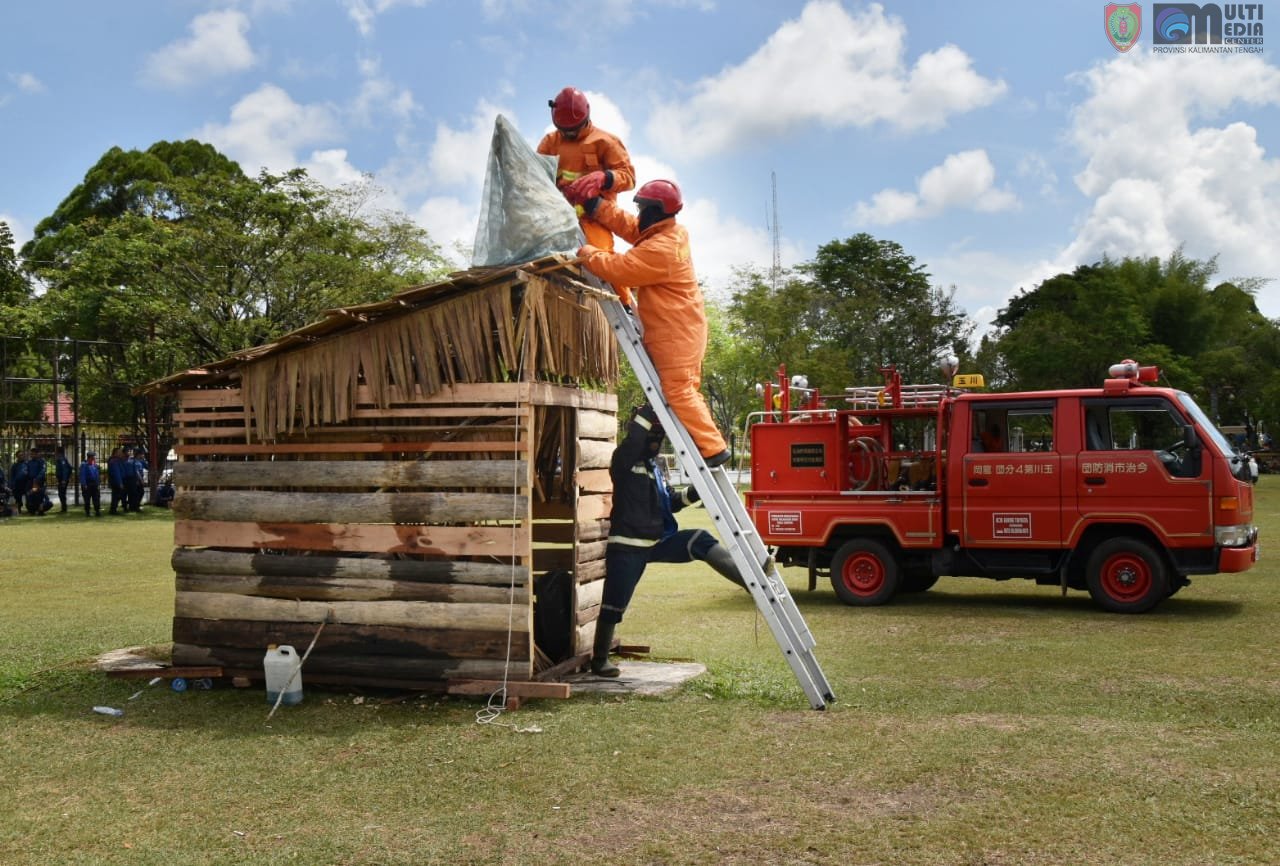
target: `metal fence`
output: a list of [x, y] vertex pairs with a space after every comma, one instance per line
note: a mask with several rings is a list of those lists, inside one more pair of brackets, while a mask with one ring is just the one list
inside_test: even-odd
[[[25, 427], [13, 426], [0, 430], [0, 469], [11, 486], [13, 464], [20, 454], [23, 460], [32, 449], [47, 463], [47, 487], [51, 498], [57, 498], [54, 464], [57, 448], [62, 446], [73, 468], [71, 481], [68, 487], [69, 504], [79, 505], [81, 501], [78, 483], [78, 467], [89, 452], [94, 452], [104, 474], [103, 487], [106, 488], [105, 469], [108, 458], [116, 447], [146, 450], [146, 437], [112, 425], [81, 424], [78, 441], [70, 427], [57, 431], [50, 427]], [[163, 436], [159, 439], [159, 454], [147, 455], [149, 475], [144, 501], [149, 498], [161, 471], [165, 468], [167, 455], [172, 446], [171, 438]]]

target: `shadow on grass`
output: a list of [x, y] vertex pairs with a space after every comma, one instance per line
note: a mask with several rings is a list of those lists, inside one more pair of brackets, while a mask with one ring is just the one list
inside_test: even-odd
[[136, 512], [111, 514], [104, 503], [100, 516], [86, 516], [82, 506], [69, 504], [67, 513], [60, 512], [57, 506], [51, 511], [43, 515], [34, 516], [25, 512], [13, 517], [0, 519], [0, 527], [16, 528], [30, 526], [52, 526], [62, 524], [80, 526], [102, 524], [121, 526], [134, 523], [155, 522], [173, 522], [173, 513], [171, 509], [147, 506]]
[[[1086, 593], [1074, 591], [1064, 597], [1051, 588], [1037, 594], [1029, 588], [1027, 592], [997, 592], [965, 593], [934, 589], [926, 592], [900, 594], [886, 606], [861, 608], [845, 605], [832, 593], [802, 591], [793, 593], [800, 610], [817, 609], [848, 608], [851, 613], [877, 610], [948, 614], [958, 611], [978, 611], [1015, 616], [1031, 613], [1068, 613], [1092, 616], [1127, 616], [1122, 614], [1111, 614], [1098, 607]], [[1160, 603], [1154, 610], [1138, 616], [1144, 619], [1172, 618], [1204, 620], [1225, 619], [1239, 616], [1245, 608], [1240, 602], [1215, 599], [1200, 599], [1181, 594]]]

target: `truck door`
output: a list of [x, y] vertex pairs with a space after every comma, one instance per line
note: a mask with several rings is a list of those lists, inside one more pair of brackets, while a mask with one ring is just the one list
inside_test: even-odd
[[1084, 400], [1084, 449], [1079, 456], [1074, 482], [1082, 521], [1115, 520], [1145, 524], [1167, 540], [1213, 539], [1211, 484], [1208, 476], [1212, 463], [1197, 449], [1187, 449], [1184, 438], [1185, 418], [1166, 400], [1160, 397], [1140, 398], [1126, 396], [1114, 398], [1092, 398]]
[[970, 448], [963, 461], [963, 475], [959, 489], [953, 487], [951, 525], [961, 528], [963, 545], [978, 547], [1060, 547], [1063, 537], [1062, 502], [1062, 460], [1057, 448], [1058, 438], [1055, 434], [1056, 400], [1033, 401], [975, 401], [970, 404]]

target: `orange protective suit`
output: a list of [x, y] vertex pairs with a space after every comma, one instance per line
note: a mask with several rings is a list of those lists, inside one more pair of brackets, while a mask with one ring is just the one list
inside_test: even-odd
[[637, 217], [621, 210], [614, 202], [602, 198], [593, 214], [594, 220], [632, 245], [626, 253], [615, 253], [589, 246], [579, 252], [588, 271], [616, 286], [625, 284], [639, 291], [638, 315], [643, 326], [643, 341], [657, 371], [666, 400], [690, 434], [704, 458], [726, 451], [726, 445], [700, 392], [701, 368], [707, 345], [708, 332], [703, 298], [694, 270], [687, 231], [672, 219], [663, 219], [641, 233]]
[[[628, 153], [620, 139], [589, 122], [573, 139], [567, 138], [558, 130], [554, 130], [543, 137], [537, 148], [538, 153], [558, 157], [557, 186], [561, 189], [591, 171], [609, 171], [613, 173], [613, 182], [610, 188], [601, 192], [601, 197], [613, 202], [619, 192], [632, 189], [635, 184], [635, 173]], [[588, 215], [578, 205], [577, 210], [582, 228], [588, 244], [609, 251], [613, 250], [613, 234]]]

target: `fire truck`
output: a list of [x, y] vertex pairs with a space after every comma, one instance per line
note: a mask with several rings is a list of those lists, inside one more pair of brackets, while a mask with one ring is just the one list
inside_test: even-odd
[[1239, 455], [1187, 393], [1158, 385], [1159, 369], [1127, 361], [1112, 366], [1101, 387], [1012, 393], [984, 392], [981, 375], [958, 375], [954, 357], [941, 365], [945, 384], [908, 385], [893, 366], [880, 369], [884, 382], [827, 398], [780, 367], [777, 382], [758, 388], [765, 405], [750, 418], [751, 482], [745, 500], [754, 524], [780, 564], [807, 568], [811, 591], [825, 575], [843, 603], [863, 606], [885, 604], [899, 594], [928, 591], [941, 576], [1032, 579], [1038, 584], [1088, 592], [1103, 610], [1122, 613], [1145, 613], [1190, 583], [1189, 576], [1246, 571], [1260, 556], [1247, 454]]

